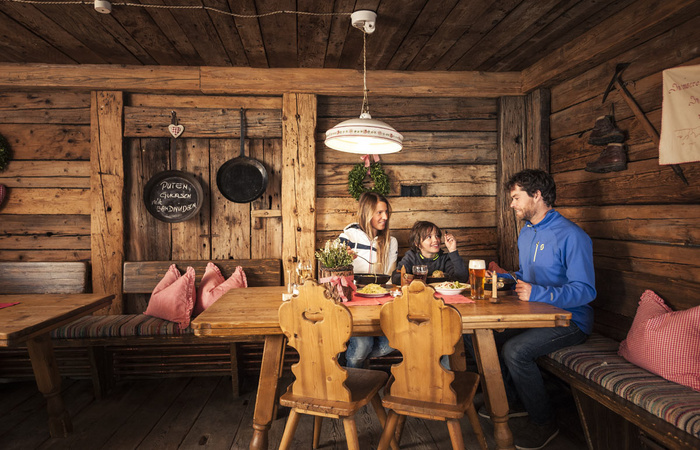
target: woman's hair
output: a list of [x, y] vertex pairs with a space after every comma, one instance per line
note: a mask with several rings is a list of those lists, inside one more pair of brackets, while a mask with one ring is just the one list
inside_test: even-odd
[[433, 229], [435, 229], [439, 239], [442, 237], [442, 232], [440, 228], [432, 222], [426, 221], [418, 221], [414, 223], [414, 224], [410, 232], [409, 238], [412, 249], [417, 252], [420, 252], [420, 244], [426, 237], [430, 235]]
[[390, 227], [391, 207], [387, 199], [382, 195], [372, 192], [365, 192], [359, 197], [358, 214], [358, 222], [360, 227], [368, 236], [371, 242], [374, 238], [376, 232], [371, 225], [371, 221], [379, 202], [384, 202], [387, 206], [387, 220], [384, 229], [379, 231], [376, 235], [378, 248], [378, 263], [383, 268], [387, 259], [390, 246]]

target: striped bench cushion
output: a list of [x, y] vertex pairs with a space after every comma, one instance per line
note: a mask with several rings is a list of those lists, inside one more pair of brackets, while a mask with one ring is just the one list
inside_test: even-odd
[[180, 330], [177, 323], [142, 314], [132, 315], [112, 315], [86, 316], [54, 330], [51, 334], [52, 338], [63, 339], [98, 338], [144, 336], [168, 336], [194, 334], [190, 327]]
[[667, 380], [643, 369], [629, 362], [617, 354], [619, 342], [595, 333], [584, 344], [565, 348], [549, 354], [549, 357], [608, 390], [630, 401], [660, 418], [696, 437], [700, 437], [700, 393], [682, 385]]

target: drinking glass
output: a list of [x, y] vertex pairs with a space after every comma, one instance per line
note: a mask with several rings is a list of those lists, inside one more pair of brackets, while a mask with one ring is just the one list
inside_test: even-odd
[[470, 294], [471, 299], [484, 300], [484, 291], [486, 271], [485, 260], [469, 260], [469, 279], [471, 287]]
[[427, 280], [428, 266], [426, 265], [414, 265], [412, 268], [413, 273], [414, 277], [414, 280], [419, 280], [423, 282], [425, 284], [427, 284]]
[[313, 267], [311, 261], [307, 260], [300, 260], [297, 265], [297, 269], [298, 279], [300, 284], [304, 284], [305, 281], [313, 278]]

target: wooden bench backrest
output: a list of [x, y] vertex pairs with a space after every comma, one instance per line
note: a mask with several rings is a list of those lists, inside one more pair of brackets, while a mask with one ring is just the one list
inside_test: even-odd
[[[123, 292], [129, 294], [150, 294], [172, 264], [175, 264], [182, 274], [189, 265], [195, 269], [197, 286], [209, 261], [205, 260], [183, 260], [181, 261], [151, 261], [125, 262], [123, 274]], [[247, 281], [249, 286], [282, 286], [282, 264], [280, 259], [231, 259], [227, 260], [211, 260], [219, 268], [223, 276], [227, 278], [234, 272], [237, 266], [241, 266], [246, 274]]]
[[[598, 296], [592, 303], [594, 310], [594, 331], [619, 341], [625, 338], [635, 316], [640, 298], [645, 290], [650, 289], [660, 296], [671, 309], [675, 311], [688, 309], [700, 305], [700, 296], [696, 295], [695, 284], [686, 281], [651, 275], [643, 276], [636, 275], [629, 272], [613, 271], [605, 268], [608, 277], [613, 274], [620, 279], [620, 283], [597, 283]], [[598, 269], [596, 273], [596, 280], [606, 279]]]
[[85, 262], [0, 262], [0, 294], [32, 294], [55, 293], [59, 294], [70, 293], [83, 293], [89, 291], [89, 264]]

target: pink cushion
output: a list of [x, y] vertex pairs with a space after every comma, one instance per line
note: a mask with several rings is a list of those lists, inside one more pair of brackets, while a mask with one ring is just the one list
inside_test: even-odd
[[144, 314], [178, 323], [180, 330], [187, 328], [189, 325], [195, 298], [195, 270], [191, 267], [187, 267], [186, 273], [182, 276], [174, 263], [169, 268], [162, 280], [156, 286], [153, 291], [146, 310]]
[[643, 293], [632, 325], [625, 340], [620, 345], [618, 354], [633, 363], [668, 380], [690, 387], [700, 392], [700, 306], [680, 311], [673, 311], [650, 289]]
[[242, 267], [238, 266], [232, 275], [226, 281], [218, 268], [213, 262], [208, 262], [205, 272], [201, 280], [197, 291], [194, 309], [194, 316], [197, 316], [215, 302], [230, 289], [235, 288], [247, 287], [247, 280]]

